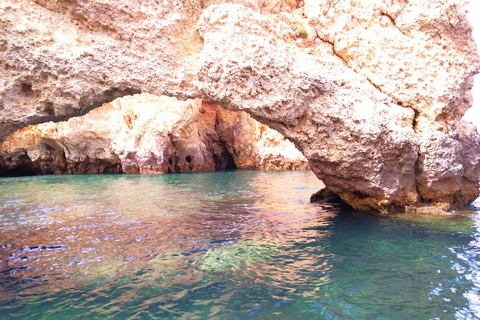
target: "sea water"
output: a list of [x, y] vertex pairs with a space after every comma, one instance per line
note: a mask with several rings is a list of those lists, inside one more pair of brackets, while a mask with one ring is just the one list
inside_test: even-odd
[[309, 171], [285, 172], [231, 171], [210, 173], [163, 175], [93, 175], [25, 177], [0, 179], [0, 319], [337, 319], [480, 319], [480, 210], [473, 205], [471, 209], [445, 216], [395, 215], [381, 216], [325, 205], [309, 204], [309, 196], [322, 186], [320, 181]]

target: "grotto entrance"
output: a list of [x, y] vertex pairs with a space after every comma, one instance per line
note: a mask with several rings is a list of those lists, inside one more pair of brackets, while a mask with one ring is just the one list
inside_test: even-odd
[[228, 152], [228, 150], [223, 151], [220, 155], [214, 154], [215, 167], [215, 171], [229, 170], [233, 170], [237, 169], [234, 159], [231, 153]]
[[277, 132], [265, 125], [260, 123], [244, 112], [236, 112], [223, 109], [220, 105], [199, 99], [180, 101], [175, 98], [142, 93], [116, 99], [93, 110], [84, 116], [72, 118], [68, 121], [56, 123], [50, 122], [23, 128], [8, 137], [2, 147], [6, 163], [0, 162], [0, 168], [4, 168], [4, 175], [37, 174], [129, 173], [138, 174], [178, 173], [243, 169], [309, 169], [307, 161], [294, 145]]

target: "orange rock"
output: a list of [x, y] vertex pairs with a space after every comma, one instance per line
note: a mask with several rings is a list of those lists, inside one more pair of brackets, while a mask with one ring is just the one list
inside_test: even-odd
[[92, 111], [84, 116], [70, 119], [66, 122], [55, 123], [51, 122], [25, 128], [8, 137], [3, 146], [4, 156], [10, 169], [45, 174], [74, 173], [161, 173], [209, 171], [238, 168], [242, 169], [289, 170], [308, 169], [308, 163], [292, 143], [286, 140], [277, 132], [258, 122], [245, 113], [223, 110], [219, 105], [199, 100], [179, 101], [174, 98], [156, 96], [148, 94], [139, 94], [118, 99]]

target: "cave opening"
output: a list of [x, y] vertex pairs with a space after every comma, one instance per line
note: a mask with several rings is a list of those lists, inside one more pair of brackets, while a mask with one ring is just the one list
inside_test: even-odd
[[[181, 101], [163, 96], [156, 96], [145, 93], [130, 95], [128, 90], [123, 91], [112, 89], [103, 96], [102, 102], [109, 101], [117, 96], [127, 95], [120, 99], [116, 99], [81, 117], [73, 117], [75, 126], [71, 128], [69, 123], [47, 126], [43, 129], [36, 128], [30, 133], [15, 133], [8, 137], [10, 151], [8, 155], [16, 156], [21, 150], [42, 151], [42, 156], [23, 164], [28, 168], [12, 170], [11, 162], [0, 164], [0, 176], [5, 169], [12, 175], [64, 174], [101, 173], [170, 173], [251, 169], [279, 170], [292, 168], [300, 162], [283, 149], [271, 151], [272, 142], [282, 143], [281, 139], [266, 132], [267, 128], [247, 117], [239, 115], [233, 111], [222, 109], [221, 105], [203, 101]], [[135, 149], [123, 157], [110, 147], [113, 141], [115, 146], [123, 146], [132, 137], [140, 132], [155, 132], [153, 119], [150, 123], [140, 110], [159, 108], [162, 112], [145, 113], [149, 117], [153, 114], [159, 119], [172, 110], [191, 110], [190, 106], [199, 113], [185, 113], [185, 119], [176, 120], [180, 129], [187, 122], [189, 126], [178, 132], [178, 136], [173, 136], [171, 132], [143, 137], [148, 143], [139, 143], [143, 140], [135, 140]], [[174, 149], [169, 151], [159, 165], [160, 158], [154, 158], [158, 154], [162, 154], [162, 146], [169, 146], [168, 140], [174, 144]], [[116, 130], [124, 130], [130, 135], [118, 137], [107, 130], [111, 127]], [[93, 147], [86, 147], [85, 141], [94, 137]], [[90, 160], [80, 161], [72, 156], [77, 154]], [[39, 146], [39, 142], [48, 140], [47, 146]], [[30, 139], [23, 142], [20, 138], [22, 134]], [[123, 163], [127, 163], [129, 170], [124, 172]], [[156, 152], [144, 148], [161, 148]], [[259, 156], [263, 147], [269, 150]], [[278, 157], [294, 163], [283, 163]], [[24, 84], [24, 90], [29, 91], [28, 84]], [[114, 112], [119, 112], [121, 117], [113, 116]], [[53, 106], [49, 104], [46, 109], [52, 110]], [[114, 123], [105, 119], [116, 119]], [[41, 138], [37, 130], [43, 131]], [[92, 122], [98, 126], [92, 128]], [[67, 156], [63, 150], [69, 150]], [[82, 105], [89, 101], [82, 101]], [[34, 155], [38, 153], [29, 152]]]
[[29, 157], [26, 154], [19, 157], [18, 163], [14, 166], [7, 168], [8, 167], [2, 168], [0, 168], [0, 177], [17, 177], [34, 176], [39, 174], [39, 172], [34, 169], [35, 167], [33, 163]]
[[232, 170], [236, 170], [238, 168], [235, 164], [233, 156], [228, 150], [224, 149], [220, 154], [214, 154], [215, 170], [216, 171]]
[[27, 166], [18, 166], [14, 168], [7, 170], [2, 174], [0, 174], [1, 177], [19, 177], [34, 176], [39, 174]]

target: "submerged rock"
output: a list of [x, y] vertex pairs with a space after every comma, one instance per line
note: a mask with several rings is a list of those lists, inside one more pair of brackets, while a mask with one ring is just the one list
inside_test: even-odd
[[[139, 92], [173, 96], [180, 99], [199, 98], [215, 102], [228, 109], [246, 112], [291, 140], [309, 161], [311, 168], [330, 190], [356, 209], [390, 212], [428, 206], [446, 210], [461, 208], [479, 196], [480, 154], [480, 137], [475, 128], [460, 119], [473, 102], [470, 92], [480, 61], [466, 16], [466, 1], [377, 0], [358, 2], [348, 0], [262, 1], [234, 1], [241, 4], [220, 3], [223, 1], [165, 1], [160, 4], [152, 3], [93, 0], [20, 1], [6, 0], [0, 3], [0, 142], [20, 127], [50, 120], [57, 121], [85, 113], [117, 97]], [[162, 162], [151, 164], [152, 168], [166, 166]], [[178, 163], [182, 169], [191, 165]]]
[[276, 245], [266, 241], [240, 240], [235, 242], [224, 244], [218, 247], [210, 249], [203, 255], [196, 259], [193, 263], [195, 265], [201, 270], [212, 272], [220, 272], [236, 270], [247, 267], [252, 264], [265, 262], [280, 252], [279, 251]]
[[118, 99], [94, 110], [82, 117], [72, 118], [66, 122], [41, 124], [25, 128], [8, 137], [3, 146], [5, 165], [12, 172], [51, 174], [72, 173], [162, 173], [210, 171], [239, 168], [244, 169], [308, 169], [307, 161], [291, 142], [287, 141], [277, 132], [258, 122], [245, 113], [225, 110], [215, 104], [199, 100], [179, 101], [174, 98], [153, 96], [147, 93]]

